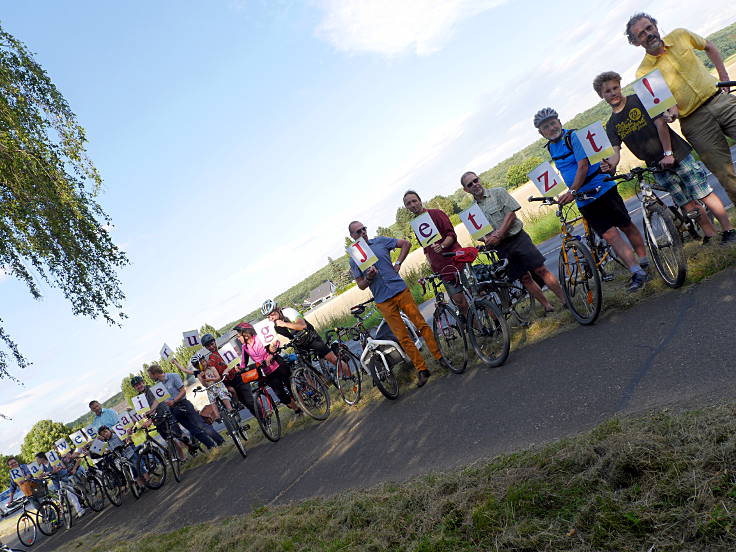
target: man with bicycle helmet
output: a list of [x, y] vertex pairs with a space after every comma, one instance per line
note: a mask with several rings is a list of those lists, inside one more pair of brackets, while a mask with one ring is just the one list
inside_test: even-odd
[[[260, 312], [273, 323], [276, 333], [290, 339], [290, 344], [296, 349], [304, 352], [313, 351], [336, 367], [338, 361], [337, 356], [321, 338], [312, 324], [305, 319], [299, 312], [290, 307], [281, 309], [275, 300], [269, 299], [263, 302]], [[332, 374], [328, 372], [325, 376], [334, 382]]]
[[[614, 181], [607, 181], [607, 176], [602, 172], [600, 163], [591, 165], [583, 147], [574, 130], [563, 128], [558, 115], [554, 109], [547, 107], [537, 112], [533, 119], [533, 124], [540, 134], [548, 140], [546, 146], [551, 157], [569, 189], [558, 197], [561, 206], [575, 200], [581, 213], [595, 232], [610, 244], [619, 258], [629, 269], [632, 275], [629, 291], [633, 292], [642, 288], [648, 279], [645, 269], [649, 264], [643, 238], [636, 225], [632, 221]], [[625, 242], [621, 236], [619, 229], [626, 235], [631, 245]], [[575, 196], [586, 196], [585, 200]]]
[[204, 334], [201, 339], [202, 345], [210, 352], [206, 354], [205, 359], [207, 366], [214, 368], [223, 379], [226, 387], [232, 392], [249, 411], [255, 417], [254, 399], [250, 385], [242, 381], [240, 375], [245, 368], [242, 364], [240, 370], [234, 369], [228, 369], [227, 364], [219, 353], [215, 338], [210, 334]]

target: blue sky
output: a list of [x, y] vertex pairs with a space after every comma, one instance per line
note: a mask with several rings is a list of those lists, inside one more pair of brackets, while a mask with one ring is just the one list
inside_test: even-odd
[[40, 1], [5, 4], [1, 20], [4, 28], [25, 42], [65, 96], [89, 135], [89, 152], [106, 182], [99, 200], [114, 222], [113, 236], [133, 261], [121, 274], [129, 318], [122, 329], [71, 315], [69, 306], [54, 289], [35, 302], [20, 283], [0, 275], [0, 318], [34, 365], [25, 370], [12, 370], [25, 385], [2, 381], [0, 410], [14, 419], [0, 422], [0, 453], [17, 452], [25, 432], [40, 418], [69, 421], [84, 413], [88, 401], [118, 392], [120, 378], [156, 357], [163, 342], [176, 347], [183, 332], [209, 322], [217, 327], [246, 313], [342, 253], [346, 223], [358, 217], [371, 228], [390, 224], [404, 190], [411, 187], [426, 197], [454, 192], [464, 170], [483, 171], [538, 137], [529, 121], [536, 109], [551, 104], [567, 119], [597, 101], [590, 84], [596, 73], [614, 68], [630, 80], [643, 52], [627, 44], [622, 32], [629, 15], [644, 8], [658, 18], [665, 32], [682, 25], [704, 35], [736, 20], [733, 2], [631, 2], [460, 0], [242, 0], [124, 2]]

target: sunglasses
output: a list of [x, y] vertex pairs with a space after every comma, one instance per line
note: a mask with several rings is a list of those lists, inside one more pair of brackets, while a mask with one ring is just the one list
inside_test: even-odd
[[367, 232], [367, 227], [363, 226], [363, 227], [358, 229], [354, 231], [354, 234], [358, 235], [359, 234], [364, 233], [362, 232]]
[[479, 177], [477, 177], [467, 183], [465, 185], [466, 188], [474, 184], [478, 184], [480, 180], [479, 181]]

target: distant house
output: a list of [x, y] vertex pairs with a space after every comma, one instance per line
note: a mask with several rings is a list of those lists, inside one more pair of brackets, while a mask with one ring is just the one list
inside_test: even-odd
[[307, 298], [303, 301], [303, 305], [307, 308], [310, 309], [332, 298], [336, 288], [335, 284], [328, 280], [311, 290]]

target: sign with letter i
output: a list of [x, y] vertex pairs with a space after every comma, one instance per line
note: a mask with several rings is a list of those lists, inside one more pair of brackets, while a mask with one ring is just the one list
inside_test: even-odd
[[598, 163], [604, 159], [613, 155], [614, 151], [610, 141], [600, 121], [597, 121], [592, 124], [582, 129], [575, 131], [578, 139], [581, 143], [591, 165]]
[[132, 397], [131, 399], [134, 409], [139, 413], [144, 413], [151, 409], [148, 401], [144, 393]]
[[362, 272], [377, 262], [377, 258], [370, 247], [364, 239], [361, 238], [356, 241], [346, 248], [346, 250], [349, 255], [358, 266], [358, 267]]
[[656, 69], [633, 83], [633, 89], [647, 111], [650, 117], [654, 117], [662, 113], [677, 103], [659, 70]]
[[493, 228], [482, 210], [477, 203], [473, 203], [469, 208], [461, 212], [459, 216], [473, 239], [477, 240], [493, 231]]
[[549, 161], [545, 161], [528, 173], [528, 177], [532, 181], [543, 196], [553, 196], [562, 193], [566, 187], [563, 180], [552, 166]]
[[410, 221], [411, 226], [414, 231], [419, 243], [421, 247], [426, 247], [441, 240], [441, 235], [430, 215], [427, 211]]

